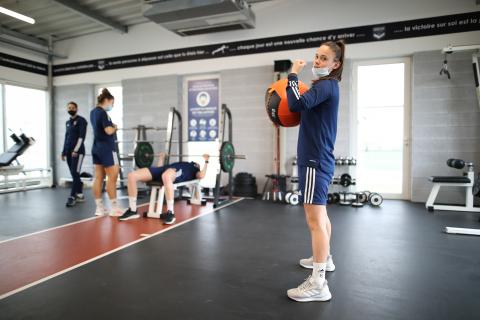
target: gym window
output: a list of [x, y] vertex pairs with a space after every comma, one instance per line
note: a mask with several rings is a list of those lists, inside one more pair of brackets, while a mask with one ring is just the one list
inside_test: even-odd
[[[25, 169], [40, 168], [47, 168], [49, 165], [49, 126], [47, 99], [47, 91], [39, 89], [7, 84], [0, 84], [0, 114], [1, 126], [0, 130], [1, 146], [3, 152], [13, 145], [14, 141], [10, 138], [11, 130], [18, 135], [23, 132], [28, 136], [35, 138], [35, 143], [30, 149], [17, 159], [23, 165]], [[38, 175], [38, 172], [29, 172], [28, 176]]]

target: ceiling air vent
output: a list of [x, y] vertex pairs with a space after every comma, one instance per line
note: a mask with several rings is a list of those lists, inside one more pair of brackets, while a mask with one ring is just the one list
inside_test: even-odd
[[161, 25], [167, 29], [182, 36], [196, 35], [200, 34], [254, 28], [255, 24], [255, 16], [248, 3], [244, 0], [145, 0], [145, 9], [143, 13], [146, 18]]

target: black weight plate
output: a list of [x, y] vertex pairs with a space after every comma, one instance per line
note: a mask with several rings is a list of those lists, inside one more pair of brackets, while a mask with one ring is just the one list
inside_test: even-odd
[[138, 168], [143, 168], [150, 167], [152, 164], [154, 160], [154, 153], [153, 146], [148, 142], [138, 142], [135, 149], [134, 153], [134, 157], [135, 163]]

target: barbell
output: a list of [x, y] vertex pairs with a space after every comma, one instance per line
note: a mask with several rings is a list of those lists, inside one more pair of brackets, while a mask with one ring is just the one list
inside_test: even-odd
[[[220, 150], [219, 155], [213, 155], [209, 157], [219, 158], [220, 166], [222, 171], [226, 172], [230, 172], [233, 170], [235, 159], [246, 159], [246, 155], [239, 155], [235, 154], [235, 150], [233, 145], [230, 141], [226, 141], [222, 143]], [[133, 155], [136, 166], [140, 168], [148, 167], [152, 166], [155, 156], [161, 155], [159, 153], [155, 153], [152, 145], [148, 142], [138, 142]], [[182, 156], [191, 156], [189, 157], [198, 156], [202, 156], [204, 155], [182, 154]], [[164, 154], [170, 157], [177, 156], [181, 156], [178, 154]]]

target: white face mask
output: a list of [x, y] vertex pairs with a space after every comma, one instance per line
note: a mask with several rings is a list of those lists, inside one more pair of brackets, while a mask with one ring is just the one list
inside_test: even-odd
[[322, 77], [327, 76], [330, 74], [330, 69], [329, 71], [328, 67], [322, 68], [318, 68], [312, 67], [312, 72], [313, 76], [318, 78]]

